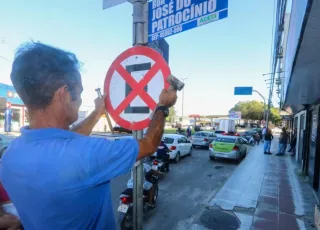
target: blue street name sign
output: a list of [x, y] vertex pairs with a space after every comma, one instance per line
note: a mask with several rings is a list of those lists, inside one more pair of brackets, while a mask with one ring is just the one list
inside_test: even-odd
[[235, 87], [234, 90], [234, 95], [252, 95], [253, 89], [253, 87]]
[[228, 14], [228, 0], [154, 0], [149, 2], [148, 29], [148, 38], [149, 42], [157, 40], [182, 32], [216, 21], [222, 19], [227, 18]]

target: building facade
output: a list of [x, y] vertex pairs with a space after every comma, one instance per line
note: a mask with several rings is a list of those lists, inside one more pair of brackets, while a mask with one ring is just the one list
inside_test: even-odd
[[[280, 104], [282, 109], [291, 115], [291, 120], [285, 122], [297, 130], [297, 138], [295, 159], [300, 167], [301, 171], [308, 176], [310, 183], [320, 198], [319, 186], [320, 174], [320, 129], [319, 124], [320, 94], [319, 88], [320, 84], [320, 51], [320, 43], [318, 42], [320, 38], [320, 4], [315, 0], [278, 0], [275, 33], [274, 53], [273, 70], [281, 69]], [[282, 61], [278, 53], [283, 50]]]
[[12, 115], [12, 131], [19, 131], [20, 128], [28, 123], [28, 120], [26, 110], [24, 105], [22, 101], [15, 90], [13, 86], [1, 83], [0, 84], [0, 130], [4, 131], [3, 130], [4, 124], [4, 113], [6, 108], [6, 104], [7, 102], [11, 103]]

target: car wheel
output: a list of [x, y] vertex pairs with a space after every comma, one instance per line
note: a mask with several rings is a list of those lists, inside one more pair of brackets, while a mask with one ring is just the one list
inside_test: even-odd
[[189, 151], [188, 156], [192, 156], [192, 152], [193, 148], [191, 147]]
[[175, 157], [175, 161], [177, 164], [180, 160], [180, 153], [178, 152]]
[[241, 155], [239, 154], [238, 158], [237, 159], [237, 163], [240, 164], [242, 159]]
[[214, 161], [216, 158], [214, 156], [210, 156], [210, 160]]

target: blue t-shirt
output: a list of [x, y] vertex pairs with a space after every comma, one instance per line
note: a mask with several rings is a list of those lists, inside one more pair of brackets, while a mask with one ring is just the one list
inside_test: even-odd
[[104, 139], [85, 136], [72, 132], [56, 128], [36, 129], [21, 128], [22, 135], [13, 141], [3, 156], [0, 169], [0, 179], [14, 204], [15, 204], [25, 230], [44, 230], [102, 229], [115, 230], [115, 225], [110, 190], [110, 180], [119, 175], [129, 172], [133, 166], [139, 151], [138, 142], [133, 139], [124, 139], [117, 141], [109, 141]]

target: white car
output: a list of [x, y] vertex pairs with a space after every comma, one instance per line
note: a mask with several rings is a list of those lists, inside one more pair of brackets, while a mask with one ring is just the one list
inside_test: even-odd
[[[179, 162], [181, 157], [184, 156], [188, 155], [191, 156], [192, 154], [192, 145], [190, 141], [188, 141], [186, 137], [182, 135], [176, 134], [164, 134], [162, 138], [162, 139], [167, 146], [171, 151], [170, 153], [169, 151], [170, 159], [172, 159], [176, 161], [174, 162]], [[152, 155], [155, 157], [156, 157], [157, 153], [156, 152]]]

